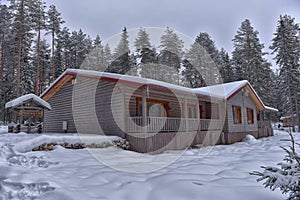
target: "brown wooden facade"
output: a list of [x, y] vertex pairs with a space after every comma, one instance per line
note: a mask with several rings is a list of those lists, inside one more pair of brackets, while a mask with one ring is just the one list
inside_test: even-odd
[[[67, 132], [74, 132], [94, 134], [116, 135], [127, 139], [131, 144], [132, 149], [139, 152], [160, 152], [167, 149], [181, 149], [198, 144], [208, 145], [221, 144], [229, 144], [240, 141], [249, 133], [257, 138], [273, 135], [270, 124], [258, 117], [262, 112], [267, 112], [263, 104], [249, 85], [247, 84], [237, 89], [235, 93], [226, 99], [202, 94], [183, 87], [166, 85], [154, 82], [149, 83], [144, 79], [116, 77], [115, 75], [94, 73], [90, 72], [86, 73], [82, 70], [69, 70], [64, 73], [54, 84], [40, 96], [52, 105], [52, 111], [45, 111], [44, 132], [63, 132], [63, 122], [67, 122]], [[241, 108], [239, 113], [234, 113], [234, 106]]]

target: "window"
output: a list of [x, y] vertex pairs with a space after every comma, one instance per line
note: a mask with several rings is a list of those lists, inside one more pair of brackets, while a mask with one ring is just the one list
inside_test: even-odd
[[206, 102], [205, 106], [206, 112], [206, 119], [218, 119], [220, 118], [219, 109], [219, 105], [216, 103]]
[[197, 118], [197, 116], [196, 111], [197, 113], [196, 105], [188, 105], [188, 118]]
[[260, 112], [257, 112], [257, 121], [260, 121]]
[[165, 112], [164, 105], [159, 103], [156, 103], [151, 102], [147, 103], [147, 113], [149, 114], [146, 114], [152, 117], [165, 117]]
[[[166, 117], [169, 115], [168, 112], [169, 109], [167, 108], [169, 107], [167, 102], [160, 101], [156, 100], [147, 99], [147, 116], [158, 117]], [[142, 116], [142, 98], [137, 98], [137, 105], [136, 109], [137, 113], [137, 116]]]
[[204, 111], [203, 105], [199, 105], [200, 119], [204, 119], [205, 118], [204, 115], [205, 114]]
[[253, 109], [247, 108], [247, 118], [248, 124], [253, 124], [254, 122], [254, 116]]
[[234, 124], [240, 124], [242, 123], [242, 119], [241, 108], [240, 106], [232, 106], [233, 114]]

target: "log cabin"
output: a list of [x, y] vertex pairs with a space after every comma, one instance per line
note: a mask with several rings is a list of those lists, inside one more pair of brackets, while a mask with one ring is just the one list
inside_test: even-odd
[[242, 140], [248, 133], [257, 138], [273, 136], [270, 118], [265, 117], [271, 112], [276, 112], [276, 109], [264, 105], [264, 104], [248, 81], [244, 80], [194, 89], [150, 79], [110, 73], [76, 69], [68, 69], [60, 76], [41, 94], [41, 98], [51, 104], [52, 110], [46, 110], [44, 116], [44, 131], [48, 133], [56, 133], [65, 132], [85, 134], [92, 134], [115, 135], [128, 140], [132, 150], [143, 153], [148, 152], [156, 153], [171, 149], [183, 149], [195, 145], [231, 144]]

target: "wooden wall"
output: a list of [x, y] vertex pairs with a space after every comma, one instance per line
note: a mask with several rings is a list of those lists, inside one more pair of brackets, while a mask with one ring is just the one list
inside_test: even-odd
[[45, 110], [44, 113], [44, 132], [55, 132], [59, 133], [63, 132], [62, 122], [67, 120], [68, 124], [68, 128], [69, 132], [75, 132], [77, 131], [74, 123], [72, 112], [72, 96], [73, 86], [70, 81], [67, 83], [53, 96], [48, 101], [52, 108], [52, 110]]
[[44, 132], [63, 132], [62, 127], [62, 121], [68, 121], [68, 132], [75, 132], [93, 134], [97, 134], [116, 135], [124, 137], [124, 114], [123, 103], [124, 101], [123, 88], [115, 85], [115, 82], [100, 80], [77, 76], [76, 79], [76, 84], [72, 84], [72, 81], [67, 82], [57, 93], [48, 100], [52, 108], [52, 111], [46, 111], [44, 121], [45, 121]]
[[[184, 117], [182, 104], [184, 96], [176, 95], [172, 93], [169, 91], [160, 91], [152, 89], [150, 89], [146, 94], [147, 98], [158, 100], [164, 102], [168, 102], [169, 108], [169, 117], [178, 118]], [[136, 98], [139, 97], [141, 98], [146, 89], [143, 87], [134, 87], [130, 85], [125, 85], [125, 118], [131, 117], [135, 117], [136, 115]]]
[[[258, 131], [256, 107], [250, 97], [244, 94], [243, 95], [243, 91], [240, 91], [228, 101], [227, 102], [227, 110], [228, 128], [228, 132], [230, 133], [249, 132]], [[234, 124], [234, 120], [233, 115], [232, 106], [239, 106], [241, 107], [242, 119], [242, 123], [240, 124]], [[247, 117], [247, 108], [251, 108], [253, 110], [254, 122], [253, 124], [248, 124]]]

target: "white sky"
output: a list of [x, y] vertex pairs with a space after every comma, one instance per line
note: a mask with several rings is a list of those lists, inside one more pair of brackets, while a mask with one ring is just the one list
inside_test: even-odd
[[[66, 22], [65, 25], [72, 31], [81, 29], [94, 38], [98, 33], [103, 41], [115, 34], [119, 33], [125, 25], [129, 29], [133, 29], [141, 27], [159, 27], [164, 28], [168, 26], [194, 39], [200, 32], [208, 32], [215, 41], [218, 48], [224, 47], [230, 54], [233, 48], [232, 40], [243, 20], [249, 18], [255, 30], [259, 31], [260, 42], [265, 44], [265, 47], [269, 47], [276, 28], [277, 21], [280, 14], [289, 14], [296, 19], [299, 24], [300, 20], [300, 0], [205, 0], [153, 0], [149, 1], [131, 0], [122, 1], [116, 0], [46, 0], [48, 5], [55, 4], [57, 8]], [[269, 48], [265, 48], [265, 51], [270, 52]], [[271, 61], [272, 56], [267, 56]]]

